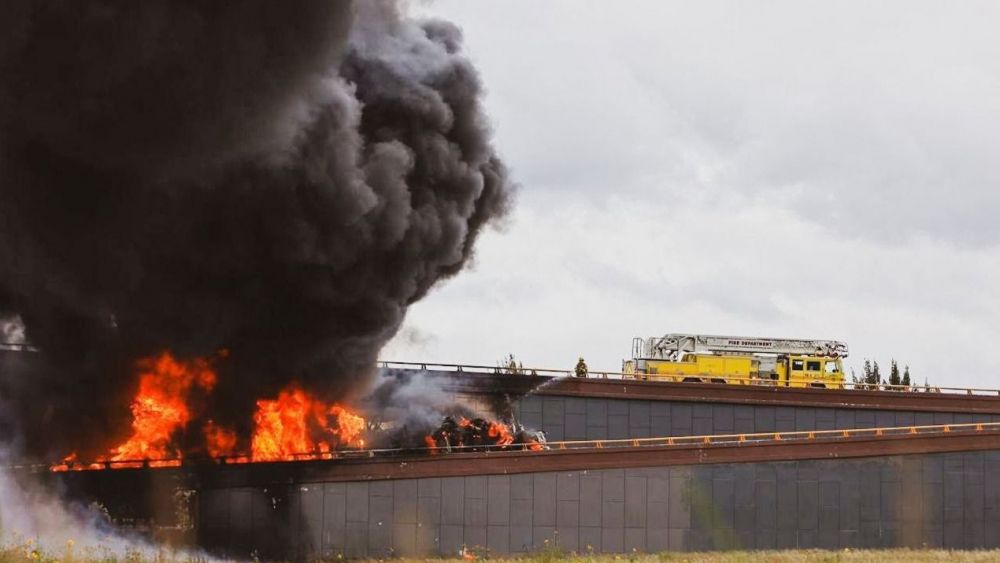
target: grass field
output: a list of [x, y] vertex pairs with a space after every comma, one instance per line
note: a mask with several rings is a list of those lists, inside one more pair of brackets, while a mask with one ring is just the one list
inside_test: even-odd
[[[563, 561], [575, 561], [599, 563], [633, 562], [700, 563], [746, 563], [753, 562], [812, 563], [841, 562], [845, 563], [906, 562], [987, 562], [1000, 561], [1000, 551], [899, 550], [854, 550], [826, 551], [820, 550], [748, 551], [710, 553], [674, 553], [606, 555], [585, 555], [550, 552], [515, 558], [481, 558], [477, 559], [501, 562], [534, 563], [551, 563]], [[127, 562], [132, 563], [149, 563], [198, 562], [208, 560], [195, 557], [170, 555], [165, 553], [142, 553], [137, 551], [114, 555], [109, 550], [95, 549], [79, 549], [71, 544], [59, 551], [40, 550], [31, 541], [19, 545], [0, 548], [0, 563], [20, 563], [51, 562], [84, 563], [98, 562], [107, 563]], [[467, 563], [474, 558], [470, 557], [463, 559], [401, 559], [389, 560], [401, 563], [420, 561]]]

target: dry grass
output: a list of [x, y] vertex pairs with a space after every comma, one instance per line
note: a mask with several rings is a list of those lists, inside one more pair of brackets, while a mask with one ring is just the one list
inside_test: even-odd
[[[570, 561], [601, 563], [633, 562], [640, 563], [748, 563], [752, 562], [803, 563], [901, 563], [906, 562], [927, 563], [943, 561], [948, 562], [1000, 562], [1000, 550], [980, 551], [915, 550], [905, 549], [883, 550], [847, 550], [835, 551], [815, 550], [751, 551], [696, 553], [625, 554], [617, 555], [576, 555], [556, 553], [544, 553], [518, 558], [490, 558], [490, 562], [505, 562], [518, 563]], [[460, 559], [438, 560], [457, 563], [469, 563]], [[415, 559], [403, 561], [423, 561]]]
[[121, 553], [117, 553], [107, 548], [78, 547], [71, 541], [59, 549], [43, 548], [37, 545], [31, 538], [22, 542], [0, 546], [0, 563], [121, 563], [201, 563], [206, 560], [187, 557], [179, 557], [169, 552], [162, 552], [131, 550], [126, 550]]
[[[762, 562], [793, 563], [859, 563], [906, 562], [927, 563], [943, 561], [948, 562], [989, 562], [1000, 561], [1000, 551], [961, 551], [897, 549], [893, 550], [846, 550], [836, 551], [810, 550], [760, 551], [744, 551], [705, 553], [670, 553], [648, 554], [594, 555], [567, 554], [556, 552], [542, 552], [530, 556], [482, 559], [492, 562], [531, 563], [579, 562], [596, 563], [739, 563]], [[70, 544], [59, 552], [42, 550], [29, 541], [22, 544], [0, 547], [0, 563], [35, 563], [39, 562], [80, 563], [189, 563], [201, 560], [161, 553], [152, 555], [135, 552], [116, 554], [100, 549], [79, 549]], [[473, 557], [465, 558], [397, 559], [388, 561], [403, 563], [412, 563], [418, 561], [432, 561], [436, 563], [468, 563]]]

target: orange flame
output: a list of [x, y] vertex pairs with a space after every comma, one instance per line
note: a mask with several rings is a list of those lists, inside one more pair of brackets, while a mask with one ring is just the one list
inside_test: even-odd
[[61, 463], [50, 466], [50, 471], [57, 472], [62, 472], [71, 470], [81, 470], [82, 467], [74, 465], [78, 457], [76, 452], [73, 452], [62, 459]]
[[337, 428], [331, 431], [337, 435], [341, 444], [360, 448], [364, 446], [364, 440], [360, 437], [364, 431], [366, 426], [366, 422], [364, 418], [351, 412], [344, 408], [338, 405], [334, 405], [327, 411], [337, 419]]
[[363, 447], [361, 435], [365, 428], [365, 419], [338, 405], [328, 405], [293, 384], [279, 393], [278, 398], [273, 400], [263, 399], [257, 401], [257, 411], [254, 417], [256, 427], [251, 443], [251, 457], [253, 461], [262, 461], [328, 458], [334, 457], [333, 450], [339, 447]]
[[[206, 360], [198, 359], [188, 362], [177, 360], [167, 351], [156, 357], [145, 358], [137, 362], [140, 373], [138, 392], [131, 406], [133, 417], [131, 438], [111, 450], [109, 461], [116, 462], [139, 460], [153, 460], [171, 457], [180, 459], [181, 453], [171, 446], [171, 440], [175, 432], [183, 428], [192, 418], [187, 402], [191, 389], [196, 386], [208, 392], [215, 386], [217, 377]], [[178, 463], [172, 462], [156, 462], [154, 466], [170, 466]]]
[[[133, 417], [131, 437], [92, 463], [80, 463], [75, 452], [49, 468], [54, 471], [180, 466], [182, 454], [175, 442], [177, 432], [185, 428], [195, 417], [189, 402], [195, 389], [210, 393], [218, 380], [209, 360], [201, 359], [186, 361], [178, 360], [168, 352], [140, 360], [135, 364], [139, 370], [139, 389], [131, 405]], [[224, 457], [226, 463], [246, 463], [254, 461], [305, 459], [333, 459], [338, 448], [362, 448], [365, 444], [363, 437], [367, 424], [363, 417], [338, 404], [326, 404], [294, 384], [279, 393], [277, 399], [259, 399], [254, 419], [256, 426], [250, 445], [250, 454], [237, 450], [239, 440], [235, 431], [209, 420], [202, 427], [206, 452], [213, 458]], [[217, 358], [228, 357], [228, 350], [219, 350]]]
[[237, 437], [235, 431], [216, 424], [210, 420], [204, 425], [203, 430], [208, 455], [214, 458], [233, 455], [237, 444]]
[[431, 455], [437, 455], [437, 443], [431, 435], [425, 435], [424, 438], [425, 445], [428, 449]]
[[514, 438], [508, 426], [502, 422], [491, 421], [489, 424], [488, 435], [493, 441], [494, 445], [501, 446], [506, 446], [511, 444], [514, 442]]

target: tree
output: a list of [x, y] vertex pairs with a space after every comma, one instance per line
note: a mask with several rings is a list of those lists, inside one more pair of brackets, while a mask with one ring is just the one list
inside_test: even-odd
[[583, 357], [581, 356], [578, 361], [575, 367], [575, 376], [584, 378], [588, 376], [588, 367]]
[[516, 375], [524, 374], [523, 364], [515, 360], [515, 356], [511, 353], [501, 361], [500, 369], [502, 373]]
[[[883, 379], [878, 362], [865, 358], [860, 376], [855, 375], [853, 368], [851, 370], [851, 379], [857, 389], [870, 389], [877, 390], [881, 387], [896, 390], [916, 390], [920, 387], [911, 373], [908, 365], [904, 364], [902, 373], [899, 368], [899, 363], [894, 359], [890, 359], [890, 371], [887, 379]], [[925, 377], [924, 389], [929, 391], [931, 387]]]
[[897, 363], [895, 359], [891, 359], [890, 373], [888, 383], [893, 386], [897, 386], [901, 385], [902, 380], [901, 379]]
[[864, 366], [864, 383], [866, 384], [866, 388], [873, 389], [877, 389], [882, 382], [882, 379], [878, 362], [866, 359]]

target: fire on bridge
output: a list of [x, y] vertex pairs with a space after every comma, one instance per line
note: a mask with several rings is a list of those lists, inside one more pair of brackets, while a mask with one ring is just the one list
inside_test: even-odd
[[[204, 396], [212, 392], [219, 378], [212, 364], [225, 360], [229, 353], [222, 351], [214, 358], [184, 361], [167, 352], [136, 362], [139, 385], [130, 408], [133, 416], [130, 435], [126, 440], [87, 461], [74, 451], [50, 467], [52, 471], [172, 467], [180, 466], [185, 458], [207, 459], [229, 464], [277, 461], [328, 460], [374, 445], [374, 451], [391, 438], [396, 450], [435, 455], [442, 452], [517, 449], [542, 450], [544, 438], [511, 422], [445, 415], [439, 427], [429, 429], [419, 438], [385, 429], [382, 423], [370, 425], [362, 413], [343, 404], [326, 402], [294, 383], [279, 392], [278, 397], [257, 399], [251, 436], [241, 436], [233, 429], [216, 423], [209, 413], [200, 411]], [[201, 428], [196, 440], [190, 440], [190, 427]], [[448, 405], [438, 405], [443, 413], [448, 411]], [[399, 438], [412, 442], [399, 444]]]

